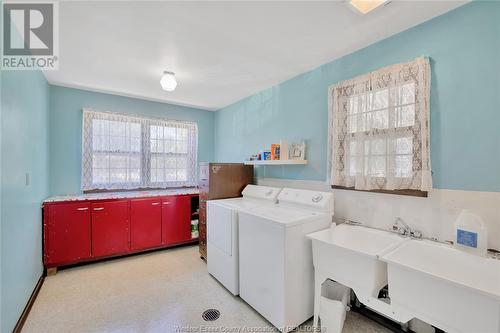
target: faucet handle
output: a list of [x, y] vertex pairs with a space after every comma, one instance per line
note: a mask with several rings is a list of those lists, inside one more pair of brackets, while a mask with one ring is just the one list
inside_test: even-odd
[[398, 233], [402, 235], [406, 235], [408, 231], [407, 229], [403, 227], [396, 221], [393, 225], [392, 228], [393, 231]]
[[411, 235], [412, 231], [408, 224], [407, 225], [401, 217], [396, 217], [396, 218], [393, 224], [393, 231], [395, 231], [401, 234], [402, 235]]
[[344, 219], [344, 223], [346, 224], [353, 225], [359, 225], [361, 226], [362, 224], [363, 223], [347, 219]]
[[417, 230], [414, 230], [410, 232], [411, 237], [420, 239], [421, 237], [422, 239], [422, 234], [421, 232]]
[[402, 235], [406, 235], [407, 234], [407, 230], [404, 228], [403, 228], [396, 223], [392, 226], [392, 229], [393, 231], [398, 233]]

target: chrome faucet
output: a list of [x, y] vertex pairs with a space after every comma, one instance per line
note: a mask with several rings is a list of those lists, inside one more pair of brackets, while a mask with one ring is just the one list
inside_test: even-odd
[[422, 238], [422, 234], [420, 231], [411, 229], [411, 227], [400, 217], [396, 217], [396, 219], [394, 223], [393, 222], [392, 230], [402, 235], [407, 236], [418, 239]]
[[[392, 227], [392, 232], [393, 232], [416, 239], [421, 239], [424, 237], [420, 231], [412, 229], [407, 223], [405, 223], [403, 219], [399, 217], [397, 217]], [[350, 225], [358, 226], [385, 231], [388, 229], [371, 226], [368, 226], [360, 222], [355, 221], [345, 218], [344, 217], [343, 223]]]
[[364, 225], [360, 222], [354, 221], [348, 219], [344, 219], [344, 223], [349, 225], [353, 225], [362, 226]]
[[409, 235], [411, 231], [411, 229], [408, 224], [406, 224], [402, 218], [398, 217], [396, 217], [395, 222], [394, 222], [392, 227], [393, 231], [395, 231], [401, 234], [402, 235]]

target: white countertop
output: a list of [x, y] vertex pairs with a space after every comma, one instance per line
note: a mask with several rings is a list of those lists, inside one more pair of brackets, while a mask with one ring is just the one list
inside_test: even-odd
[[199, 194], [199, 188], [174, 188], [176, 189], [154, 190], [128, 191], [95, 193], [81, 194], [59, 196], [55, 196], [45, 199], [44, 203], [54, 202], [75, 201], [100, 200], [113, 199], [119, 199], [140, 198], [145, 197], [168, 196], [180, 195]]

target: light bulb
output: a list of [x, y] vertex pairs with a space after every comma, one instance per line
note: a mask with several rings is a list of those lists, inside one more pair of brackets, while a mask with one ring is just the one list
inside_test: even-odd
[[163, 90], [168, 91], [170, 92], [175, 90], [177, 85], [177, 82], [175, 77], [175, 73], [167, 71], [164, 71], [160, 81], [161, 86]]
[[374, 10], [382, 5], [387, 4], [389, 0], [350, 0], [349, 3], [356, 11], [362, 14], [366, 14]]

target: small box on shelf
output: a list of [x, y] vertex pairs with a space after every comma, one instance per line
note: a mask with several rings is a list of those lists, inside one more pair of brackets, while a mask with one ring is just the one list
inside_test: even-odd
[[300, 143], [292, 143], [290, 146], [287, 141], [281, 139], [279, 144], [270, 144], [270, 150], [265, 150], [257, 154], [250, 156], [249, 160], [243, 162], [247, 165], [306, 165], [307, 161], [305, 158], [305, 151], [306, 145], [304, 141]]
[[244, 161], [245, 166], [246, 165], [305, 165], [307, 164], [307, 160], [252, 160], [248, 161]]

